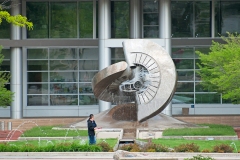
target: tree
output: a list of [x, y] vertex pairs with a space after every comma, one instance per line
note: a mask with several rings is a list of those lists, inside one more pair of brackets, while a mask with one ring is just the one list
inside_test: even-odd
[[[5, 5], [0, 4], [0, 25], [4, 19], [5, 20], [8, 22], [8, 23], [22, 27], [26, 27], [29, 29], [33, 29], [33, 25], [32, 22], [29, 22], [26, 17], [19, 15], [11, 16], [8, 12], [3, 10], [4, 6]], [[9, 82], [10, 76], [10, 74], [6, 72], [2, 71], [1, 72], [1, 67], [0, 69], [0, 105], [1, 107], [5, 107], [9, 106], [12, 101], [13, 93], [5, 88], [6, 83]], [[2, 63], [3, 62], [4, 56], [5, 55], [1, 54], [2, 46], [0, 46], [0, 67]]]
[[196, 52], [199, 56], [201, 62], [197, 65], [200, 67], [199, 75], [200, 74], [202, 80], [202, 84], [204, 88], [209, 90], [219, 92], [217, 93], [222, 93], [222, 99], [228, 99], [232, 101], [232, 103], [240, 103], [240, 34], [236, 33], [227, 33], [227, 37], [222, 36], [221, 38], [226, 43], [219, 43], [213, 41], [212, 45], [211, 45], [209, 54], [205, 54], [198, 51]]

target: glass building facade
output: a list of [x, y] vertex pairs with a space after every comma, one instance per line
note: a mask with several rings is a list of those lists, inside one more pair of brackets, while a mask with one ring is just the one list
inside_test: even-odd
[[[226, 34], [226, 32], [236, 32], [240, 33], [240, 2], [236, 0], [227, 1], [215, 0], [203, 0], [195, 1], [179, 0], [76, 0], [68, 1], [46, 0], [42, 1], [34, 0], [21, 0], [20, 5], [12, 8], [10, 12], [15, 13], [14, 10], [21, 10], [20, 14], [25, 15], [34, 25], [33, 30], [21, 29], [16, 33], [11, 30], [11, 25], [4, 21], [0, 26], [0, 43], [3, 47], [2, 52], [5, 57], [1, 66], [1, 71], [8, 72], [12, 74], [17, 74], [13, 67], [21, 67], [20, 80], [22, 90], [18, 91], [15, 96], [20, 96], [21, 102], [20, 107], [14, 107], [20, 110], [19, 117], [33, 117], [86, 116], [91, 113], [99, 113], [99, 101], [94, 97], [91, 85], [91, 80], [96, 73], [102, 68], [98, 67], [105, 63], [102, 59], [105, 53], [101, 53], [103, 47], [101, 42], [104, 41], [104, 48], [109, 49], [110, 55], [106, 60], [111, 62], [105, 65], [112, 64], [124, 60], [123, 50], [121, 44], [124, 39], [132, 38], [133, 27], [136, 23], [139, 31], [137, 38], [147, 39], [152, 40], [164, 46], [166, 38], [163, 37], [162, 27], [164, 23], [162, 16], [167, 10], [171, 13], [169, 17], [165, 17], [170, 23], [170, 54], [175, 64], [178, 76], [177, 88], [171, 104], [173, 116], [181, 113], [177, 109], [193, 105], [201, 107], [215, 105], [232, 105], [227, 101], [222, 99], [222, 95], [203, 88], [200, 83], [202, 78], [197, 74], [199, 58], [194, 51], [199, 51], [208, 54], [212, 40], [221, 41], [220, 36]], [[21, 59], [19, 66], [13, 66], [14, 52], [15, 47], [21, 51]], [[14, 117], [12, 111], [9, 107], [5, 109], [1, 109], [0, 117]], [[101, 11], [101, 6], [106, 3], [108, 6], [104, 16]], [[20, 38], [16, 40], [20, 43], [15, 43], [16, 39], [13, 38], [13, 34], [18, 34]], [[8, 90], [13, 90], [12, 86], [10, 81], [6, 86]], [[169, 6], [164, 12], [162, 6], [167, 2]], [[102, 32], [109, 32], [109, 37], [102, 37]], [[103, 22], [99, 20], [106, 15], [109, 19]], [[134, 6], [133, 1], [140, 5]], [[107, 26], [102, 28], [102, 23]]]

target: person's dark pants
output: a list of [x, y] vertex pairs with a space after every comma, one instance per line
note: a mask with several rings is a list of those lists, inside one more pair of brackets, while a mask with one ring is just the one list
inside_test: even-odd
[[96, 144], [96, 140], [95, 135], [91, 136], [90, 134], [89, 137], [89, 144], [91, 144], [89, 145]]

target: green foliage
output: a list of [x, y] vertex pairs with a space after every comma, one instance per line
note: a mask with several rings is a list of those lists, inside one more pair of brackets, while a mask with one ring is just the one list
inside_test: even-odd
[[227, 33], [229, 37], [221, 37], [224, 43], [213, 42], [210, 48], [209, 54], [205, 54], [198, 51], [196, 52], [199, 56], [200, 62], [198, 65], [200, 69], [199, 74], [201, 76], [202, 82], [203, 87], [211, 91], [215, 91], [222, 94], [224, 99], [228, 99], [232, 101], [232, 103], [240, 103], [240, 69], [239, 71], [240, 65], [240, 35], [237, 33]]
[[140, 152], [141, 150], [139, 145], [135, 143], [132, 144], [133, 143], [128, 144], [125, 144], [119, 147], [121, 148], [118, 149], [127, 151], [132, 152]]
[[213, 147], [213, 152], [222, 153], [233, 153], [233, 149], [234, 150], [230, 145], [224, 144], [219, 144], [221, 145], [217, 145]]
[[[1, 72], [1, 67], [0, 69], [0, 106], [5, 108], [5, 107], [9, 106], [12, 101], [13, 93], [5, 88], [6, 83], [9, 82], [10, 78], [10, 74], [6, 72], [2, 71]], [[4, 56], [5, 55], [1, 54], [2, 47], [0, 45], [0, 67], [2, 63], [3, 62]]]
[[201, 155], [196, 155], [198, 156], [193, 156], [193, 158], [186, 158], [183, 160], [216, 160], [213, 158], [209, 157], [205, 157]]
[[1, 4], [0, 6], [0, 26], [1, 24], [3, 20], [3, 19], [7, 21], [8, 23], [22, 27], [27, 27], [29, 29], [33, 29], [33, 23], [28, 21], [26, 17], [21, 15], [16, 15], [12, 16], [6, 11], [2, 10]]
[[[163, 131], [163, 136], [194, 136], [198, 135], [205, 136], [209, 136], [218, 135], [216, 136], [225, 135], [236, 135], [235, 131], [234, 131], [233, 127], [227, 125], [213, 124], [200, 124], [199, 128], [186, 128], [172, 129], [170, 128]], [[206, 126], [204, 129], [203, 126]]]
[[88, 136], [87, 130], [79, 130], [75, 129], [71, 130], [59, 130], [51, 129], [55, 126], [37, 126], [30, 129], [31, 130], [27, 130], [20, 136], [23, 137], [66, 137], [64, 136], [71, 137], [84, 136]]
[[101, 147], [103, 152], [107, 152], [112, 151], [112, 149], [108, 143], [104, 141], [101, 142], [96, 145]]
[[200, 150], [199, 151], [199, 146], [194, 143], [188, 143], [186, 144], [182, 144], [178, 146], [174, 147], [174, 150], [177, 152], [199, 152]]

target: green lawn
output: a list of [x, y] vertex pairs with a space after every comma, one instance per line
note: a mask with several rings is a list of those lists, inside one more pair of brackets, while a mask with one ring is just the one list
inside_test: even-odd
[[70, 131], [70, 129], [62, 130], [56, 130], [52, 129], [52, 128], [57, 126], [40, 126], [38, 127], [33, 127], [32, 129], [28, 130], [25, 131], [24, 134], [21, 135], [21, 137], [71, 137], [84, 136], [88, 136], [87, 130], [80, 130], [72, 128]]
[[200, 124], [199, 126], [205, 127], [203, 128], [189, 128], [171, 129], [167, 129], [163, 131], [163, 136], [197, 136], [229, 136], [236, 135], [235, 131], [234, 131], [233, 127], [225, 125], [213, 124]]

